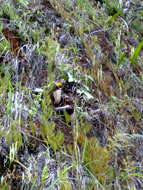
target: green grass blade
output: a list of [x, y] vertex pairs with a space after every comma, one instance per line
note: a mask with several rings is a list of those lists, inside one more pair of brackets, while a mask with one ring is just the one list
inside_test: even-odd
[[136, 61], [139, 55], [140, 51], [143, 46], [143, 41], [141, 41], [136, 48], [133, 55], [131, 59], [131, 64], [135, 65], [138, 63]]

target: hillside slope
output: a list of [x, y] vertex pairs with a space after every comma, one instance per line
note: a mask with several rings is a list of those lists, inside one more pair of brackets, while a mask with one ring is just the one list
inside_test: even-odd
[[0, 0], [0, 7], [0, 129], [0, 189], [5, 190], [100, 190], [143, 190], [143, 3], [139, 0], [119, 1], [101, 0], [103, 1], [85, 0]]

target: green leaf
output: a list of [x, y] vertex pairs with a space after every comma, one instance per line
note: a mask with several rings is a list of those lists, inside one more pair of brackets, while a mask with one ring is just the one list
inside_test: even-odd
[[[1, 39], [0, 44], [0, 53], [1, 55], [7, 51], [10, 50], [10, 46], [9, 42], [5, 39]], [[0, 28], [0, 30], [1, 30], [1, 29]]]
[[143, 41], [141, 41], [136, 48], [133, 55], [131, 59], [131, 64], [136, 65], [137, 65], [137, 59], [139, 55], [140, 51], [143, 46]]
[[28, 0], [18, 0], [16, 1], [26, 7], [26, 5], [27, 7], [29, 3]]

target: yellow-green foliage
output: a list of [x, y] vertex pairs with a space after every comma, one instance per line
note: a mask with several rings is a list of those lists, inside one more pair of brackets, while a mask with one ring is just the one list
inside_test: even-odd
[[113, 177], [113, 171], [111, 167], [109, 165], [110, 157], [110, 153], [107, 149], [106, 147], [101, 147], [97, 141], [95, 137], [94, 138], [86, 139], [85, 138], [86, 142], [83, 158], [84, 162], [85, 162], [85, 166], [93, 173], [102, 184], [106, 184], [106, 181], [110, 179], [109, 178]]
[[2, 182], [1, 184], [0, 182], [0, 189], [3, 190], [9, 190], [10, 188], [10, 187], [6, 182]]
[[3, 24], [0, 24], [0, 55], [1, 55], [10, 49], [10, 44], [9, 43], [5, 38], [2, 33], [3, 28]]
[[26, 6], [30, 3], [29, 2], [28, 0], [16, 0], [17, 2], [18, 3], [19, 3], [24, 6]]
[[60, 189], [63, 190], [72, 190], [72, 186], [70, 182], [68, 180], [64, 180], [60, 185]]
[[56, 133], [55, 129], [55, 125], [54, 122], [48, 122], [44, 117], [42, 118], [41, 119], [41, 134], [46, 143], [51, 146], [54, 151], [56, 152], [58, 148], [61, 148], [64, 142], [64, 136], [62, 132], [58, 131]]
[[22, 141], [22, 137], [20, 131], [20, 126], [16, 123], [18, 122], [14, 121], [12, 122], [11, 120], [11, 125], [7, 128], [9, 129], [4, 129], [0, 124], [0, 138], [3, 137], [7, 138], [6, 139], [6, 142], [10, 145], [13, 143], [17, 143], [17, 147], [18, 149], [22, 146], [23, 142]]
[[39, 42], [42, 36], [41, 37], [42, 32], [43, 32], [41, 28], [39, 29], [41, 30], [37, 29], [39, 30], [33, 29], [31, 31], [31, 36], [35, 43]]
[[0, 106], [3, 106], [1, 105], [6, 103], [6, 93], [8, 88], [7, 83], [8, 80], [7, 77], [3, 77], [5, 78], [0, 78], [0, 98], [1, 96], [0, 101]]
[[6, 106], [5, 109], [6, 112], [8, 113], [10, 111], [12, 103], [12, 84], [9, 78], [7, 77], [2, 77], [4, 78], [0, 78], [0, 98], [1, 96], [0, 102], [0, 106]]
[[0, 79], [0, 97], [1, 95], [0, 104], [1, 109], [4, 105], [5, 107], [5, 112], [2, 114], [6, 115], [8, 121], [9, 120], [11, 121], [9, 122], [7, 121], [8, 124], [7, 124], [6, 128], [0, 125], [0, 137], [5, 137], [8, 144], [15, 143], [17, 142], [17, 147], [19, 148], [22, 144], [22, 137], [20, 132], [20, 128], [22, 123], [22, 119], [20, 122], [12, 119], [11, 116], [12, 97], [12, 85], [10, 79], [7, 77], [5, 77]]
[[109, 161], [111, 160], [111, 151], [106, 147], [101, 147], [96, 137], [88, 138], [86, 135], [90, 130], [92, 126], [88, 123], [84, 122], [84, 126], [81, 120], [82, 125], [83, 126], [79, 128], [79, 134], [78, 132], [77, 142], [82, 148], [81, 156], [82, 158], [82, 162], [84, 162], [85, 166], [90, 173], [97, 179], [98, 183], [102, 183], [100, 185], [106, 186], [111, 179], [112, 179], [114, 175], [113, 171], [114, 172], [113, 168], [109, 165]]
[[1, 10], [4, 10], [0, 13], [2, 14], [3, 13], [7, 15], [7, 16], [11, 18], [9, 19], [15, 21], [18, 20], [19, 16], [18, 16], [16, 8], [10, 3], [8, 3], [4, 4], [6, 3], [3, 4], [2, 2], [1, 6]]
[[40, 46], [39, 47], [37, 50], [38, 53], [43, 55], [48, 58], [49, 61], [53, 61], [55, 56], [55, 55], [59, 49], [60, 46], [59, 46], [58, 42], [52, 39], [52, 37], [47, 37], [42, 41], [42, 45]]
[[8, 41], [7, 40], [3, 38], [1, 42], [0, 43], [0, 53], [1, 55], [10, 49], [10, 45]]
[[59, 171], [59, 178], [60, 190], [72, 190], [72, 186], [69, 180], [68, 179], [68, 175], [66, 170], [67, 170], [67, 168]]

